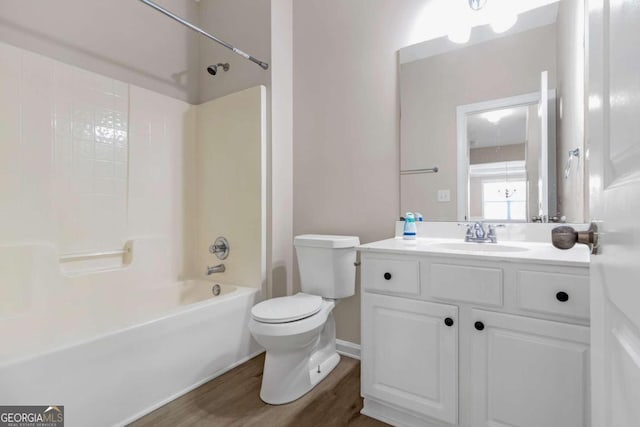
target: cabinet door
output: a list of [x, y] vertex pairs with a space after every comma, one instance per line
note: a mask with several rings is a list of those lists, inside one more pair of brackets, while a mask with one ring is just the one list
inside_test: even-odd
[[457, 423], [457, 402], [458, 336], [457, 307], [402, 298], [365, 293], [363, 297], [363, 352], [362, 356], [363, 396], [372, 398], [450, 423]]
[[478, 310], [473, 310], [472, 339], [472, 418], [474, 427], [583, 427], [589, 425], [589, 376], [589, 329], [586, 327]]

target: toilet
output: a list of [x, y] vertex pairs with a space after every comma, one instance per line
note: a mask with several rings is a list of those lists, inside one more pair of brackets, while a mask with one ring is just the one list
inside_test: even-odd
[[301, 235], [294, 238], [301, 280], [301, 292], [296, 295], [271, 299], [258, 303], [252, 308], [249, 328], [256, 341], [266, 349], [266, 353], [260, 397], [265, 402], [271, 404], [283, 404], [294, 401], [308, 392], [334, 369], [341, 357], [336, 352], [335, 322], [332, 312], [338, 300], [352, 296], [355, 292], [355, 276], [356, 246], [360, 244], [357, 236]]

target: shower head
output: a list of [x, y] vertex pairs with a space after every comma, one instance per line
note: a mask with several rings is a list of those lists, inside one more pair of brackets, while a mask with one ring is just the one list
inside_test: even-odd
[[229, 63], [219, 63], [215, 65], [209, 65], [207, 68], [208, 73], [214, 76], [216, 75], [218, 71], [218, 67], [222, 67], [222, 69], [224, 72], [228, 71], [230, 67]]

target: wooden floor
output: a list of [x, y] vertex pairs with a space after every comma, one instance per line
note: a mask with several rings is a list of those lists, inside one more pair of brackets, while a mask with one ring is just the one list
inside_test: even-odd
[[334, 371], [309, 393], [296, 401], [289, 404], [277, 406], [267, 405], [259, 399], [259, 394], [264, 358], [262, 354], [160, 408], [131, 424], [138, 427], [147, 426], [257, 426], [264, 427], [279, 426], [304, 427], [321, 426], [382, 427], [386, 424], [360, 414], [362, 399], [360, 395], [360, 362], [343, 356]]

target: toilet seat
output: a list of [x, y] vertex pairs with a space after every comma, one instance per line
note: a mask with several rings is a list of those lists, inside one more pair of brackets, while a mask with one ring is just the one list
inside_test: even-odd
[[264, 323], [285, 323], [297, 321], [312, 316], [320, 311], [322, 306], [323, 300], [320, 296], [301, 293], [295, 295], [270, 299], [259, 303], [251, 309], [251, 314], [254, 320]]

